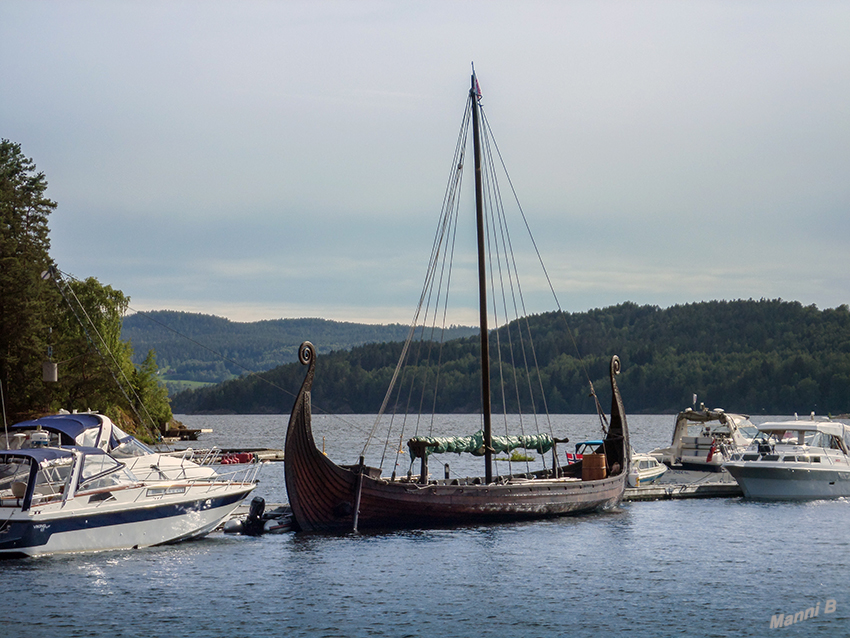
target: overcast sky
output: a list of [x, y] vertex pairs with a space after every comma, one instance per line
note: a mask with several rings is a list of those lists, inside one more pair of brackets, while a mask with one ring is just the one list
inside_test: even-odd
[[[50, 219], [52, 254], [61, 269], [81, 278], [93, 276], [130, 296], [135, 310], [170, 309], [210, 313], [238, 320], [309, 317], [384, 323], [409, 321], [419, 295], [474, 61], [490, 123], [564, 309], [575, 312], [629, 301], [662, 306], [714, 299], [781, 298], [827, 308], [850, 302], [850, 2], [528, 2], [252, 2], [100, 2], [4, 0], [0, 4], [0, 136], [15, 141], [46, 175], [57, 209]], [[554, 309], [551, 299], [533, 295], [532, 312]], [[454, 317], [472, 324], [474, 312]]]

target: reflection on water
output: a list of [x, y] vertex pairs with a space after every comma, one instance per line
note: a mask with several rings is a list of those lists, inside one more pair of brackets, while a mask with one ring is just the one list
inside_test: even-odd
[[[198, 541], [142, 550], [4, 561], [2, 587], [7, 613], [0, 635], [53, 636], [311, 636], [370, 636], [523, 637], [632, 635], [637, 636], [850, 636], [849, 536], [850, 504], [846, 499], [808, 503], [756, 503], [733, 499], [625, 503], [611, 511], [541, 521], [444, 529], [333, 535], [287, 534], [255, 538], [215, 534]], [[186, 426], [213, 428], [197, 445], [241, 448], [282, 447], [286, 416], [183, 417]], [[325, 436], [329, 454], [335, 461], [348, 462], [361, 451], [362, 431], [355, 435], [323, 416], [315, 428]], [[635, 448], [642, 450], [668, 443], [674, 417], [630, 417]], [[265, 466], [257, 493], [271, 503], [285, 501], [282, 462]], [[598, 435], [591, 417], [558, 417], [572, 440]], [[781, 629], [770, 629], [771, 616], [803, 610], [819, 603], [820, 615]], [[344, 417], [368, 429], [371, 417]], [[834, 600], [834, 611], [825, 614], [827, 600]]]
[[[782, 636], [846, 636], [850, 631], [850, 591], [845, 577], [850, 564], [846, 529], [850, 504], [844, 500], [814, 503], [749, 503], [736, 499], [628, 503], [614, 511], [535, 522], [430, 530], [338, 535], [292, 534], [254, 538], [215, 534], [198, 542], [134, 551], [4, 562], [4, 598], [10, 609], [30, 609], [41, 600], [37, 614], [21, 614], [18, 621], [27, 636], [360, 636], [491, 636], [495, 637], [631, 635], [640, 636], [765, 636], [777, 632], [768, 628], [772, 615], [803, 609], [820, 601], [820, 616], [782, 630]], [[825, 600], [835, 600], [835, 612], [823, 612]]]

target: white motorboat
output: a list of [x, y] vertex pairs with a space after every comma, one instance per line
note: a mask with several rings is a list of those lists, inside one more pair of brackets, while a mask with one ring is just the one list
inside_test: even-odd
[[33, 556], [45, 554], [137, 548], [186, 540], [206, 535], [228, 517], [256, 485], [257, 464], [243, 467], [239, 476], [217, 476], [212, 480], [205, 479], [141, 481], [121, 463], [99, 448], [85, 447], [42, 447], [37, 436], [37, 447], [0, 451], [0, 556]]
[[64, 412], [18, 423], [11, 426], [6, 447], [17, 449], [31, 447], [34, 432], [46, 432], [48, 436], [47, 444], [51, 446], [83, 446], [100, 448], [121, 462], [141, 481], [166, 480], [213, 479], [217, 474], [215, 469], [205, 464], [195, 463], [191, 449], [184, 451], [178, 456], [157, 452], [122, 430], [106, 416], [95, 412], [80, 412], [70, 413]]
[[645, 454], [632, 452], [632, 458], [628, 481], [629, 487], [637, 487], [650, 484], [660, 477], [667, 471], [668, 467], [649, 454]]
[[[631, 460], [627, 483], [628, 487], [637, 487], [650, 484], [660, 477], [668, 470], [667, 466], [648, 454], [638, 453], [631, 449]], [[576, 446], [576, 453], [566, 453], [567, 464], [572, 464], [582, 461], [584, 454], [592, 454], [605, 443], [600, 440], [579, 442]]]
[[794, 500], [832, 498], [850, 496], [850, 427], [839, 422], [806, 420], [761, 423], [756, 439], [746, 451], [734, 454], [724, 467], [736, 480], [742, 489], [746, 498], [772, 500]]
[[651, 450], [649, 454], [666, 465], [680, 469], [708, 471], [720, 471], [724, 463], [730, 459], [732, 455], [747, 448], [757, 431], [746, 415], [727, 413], [722, 409], [706, 409], [703, 404], [699, 410], [687, 409], [677, 415], [671, 443], [668, 447]]

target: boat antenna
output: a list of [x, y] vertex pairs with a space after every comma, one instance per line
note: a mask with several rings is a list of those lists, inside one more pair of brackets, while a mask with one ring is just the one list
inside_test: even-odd
[[473, 64], [473, 71], [471, 79], [470, 100], [472, 111], [475, 188], [478, 257], [479, 293], [479, 316], [481, 351], [481, 371], [483, 434], [483, 441], [485, 453], [485, 480], [488, 484], [492, 482], [492, 455], [491, 406], [489, 363], [489, 337], [487, 312], [485, 239], [483, 205], [483, 196], [479, 104], [481, 94]]

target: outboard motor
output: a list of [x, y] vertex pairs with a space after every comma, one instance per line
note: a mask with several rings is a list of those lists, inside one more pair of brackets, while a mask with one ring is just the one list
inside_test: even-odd
[[254, 497], [249, 506], [249, 512], [245, 520], [231, 519], [226, 522], [223, 529], [224, 533], [257, 536], [270, 533], [277, 534], [292, 531], [295, 527], [292, 512], [290, 506], [281, 506], [267, 513], [265, 511], [265, 500], [260, 497]]
[[249, 508], [249, 512], [244, 524], [242, 533], [249, 535], [261, 535], [264, 530], [264, 522], [263, 517], [265, 506], [265, 500], [261, 497], [257, 496], [252, 499]]

